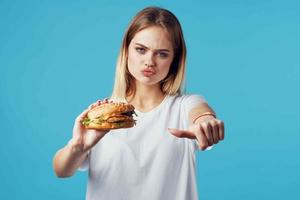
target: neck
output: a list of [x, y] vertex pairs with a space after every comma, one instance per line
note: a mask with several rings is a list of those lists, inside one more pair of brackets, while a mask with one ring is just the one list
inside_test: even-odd
[[161, 91], [160, 86], [159, 84], [150, 86], [144, 85], [140, 85], [136, 84], [136, 90], [134, 95], [130, 96], [127, 97], [127, 101], [137, 108], [138, 110], [146, 112], [152, 109], [161, 103], [165, 96], [165, 94]]

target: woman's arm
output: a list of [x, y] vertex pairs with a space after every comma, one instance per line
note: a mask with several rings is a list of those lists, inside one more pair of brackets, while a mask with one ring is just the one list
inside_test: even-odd
[[[197, 138], [201, 149], [205, 149], [208, 147], [218, 143], [219, 141], [224, 139], [224, 125], [223, 121], [219, 120], [216, 115], [212, 108], [206, 103], [201, 103], [201, 104], [192, 109], [189, 114], [189, 121], [191, 125], [191, 129], [198, 136]], [[201, 140], [201, 144], [200, 142], [199, 140]]]
[[71, 177], [87, 157], [89, 150], [100, 141], [100, 139], [109, 131], [100, 131], [92, 129], [87, 129], [83, 126], [81, 122], [85, 117], [91, 108], [93, 104], [92, 104], [76, 118], [73, 129], [73, 137], [66, 146], [59, 150], [58, 150], [53, 159], [53, 167], [55, 172], [58, 177]]
[[73, 175], [75, 171], [76, 171], [86, 158], [88, 154], [88, 151], [83, 151], [79, 144], [77, 144], [71, 140], [70, 141], [66, 146], [59, 150], [57, 152], [54, 157], [53, 162], [53, 167], [55, 172], [58, 177], [69, 177]]
[[212, 108], [206, 103], [200, 103], [200, 104], [193, 108], [189, 113], [189, 123], [192, 124], [197, 123], [197, 122], [200, 117], [200, 120], [202, 116], [212, 116], [216, 118], [216, 115]]
[[212, 108], [206, 103], [200, 103], [200, 104], [191, 109], [189, 113], [189, 121], [190, 125], [188, 130], [169, 129], [170, 132], [177, 137], [193, 139], [197, 139], [200, 149], [204, 150], [208, 147], [218, 143], [219, 141], [224, 139], [224, 122], [216, 118], [216, 115]]

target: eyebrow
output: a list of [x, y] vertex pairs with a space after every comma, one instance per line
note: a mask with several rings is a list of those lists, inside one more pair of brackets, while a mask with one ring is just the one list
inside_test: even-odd
[[[135, 43], [135, 44], [143, 47], [147, 49], [151, 49], [150, 48], [144, 45], [139, 43]], [[154, 49], [157, 51], [163, 51], [170, 52], [170, 50], [168, 49]]]

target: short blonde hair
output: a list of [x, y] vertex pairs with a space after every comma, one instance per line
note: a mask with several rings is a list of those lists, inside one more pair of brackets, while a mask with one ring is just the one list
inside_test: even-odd
[[159, 26], [165, 29], [169, 33], [171, 41], [174, 51], [174, 58], [170, 67], [169, 72], [165, 79], [161, 81], [161, 89], [164, 93], [169, 95], [182, 94], [184, 87], [185, 72], [186, 52], [186, 47], [181, 26], [178, 20], [174, 14], [167, 10], [162, 8], [156, 7], [147, 7], [139, 12], [133, 19], [128, 28], [123, 39], [122, 45], [119, 54], [116, 66], [115, 81], [112, 95], [112, 99], [119, 100], [125, 100], [126, 97], [135, 94], [135, 87], [132, 75], [129, 73], [127, 65], [128, 53], [129, 44], [134, 37], [136, 33], [148, 27], [153, 26]]

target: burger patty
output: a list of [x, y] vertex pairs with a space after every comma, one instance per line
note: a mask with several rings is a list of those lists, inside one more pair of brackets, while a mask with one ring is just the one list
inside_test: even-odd
[[99, 124], [104, 123], [117, 123], [133, 121], [135, 122], [134, 118], [133, 120], [133, 115], [137, 115], [134, 111], [134, 110], [130, 111], [121, 113], [114, 113], [109, 115], [105, 115], [97, 118], [92, 119], [86, 118], [82, 121], [83, 125], [87, 125], [92, 122], [95, 123]]
[[134, 111], [131, 111], [127, 112], [121, 113], [121, 115], [132, 116], [132, 115], [136, 115], [137, 117], [137, 115]]
[[104, 120], [104, 119], [100, 117], [101, 118], [91, 119], [85, 118], [83, 121], [84, 126], [85, 125], [87, 125], [91, 122], [100, 124], [106, 122], [111, 123], [118, 122], [135, 121], [132, 116], [120, 115], [120, 114], [118, 115], [114, 115], [109, 117], [108, 119]]
[[117, 115], [115, 116], [109, 117], [106, 121], [111, 123], [112, 122], [127, 121], [131, 121], [133, 120], [132, 116]]

